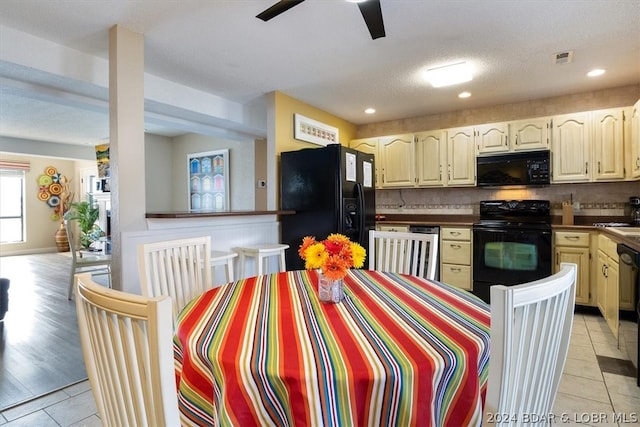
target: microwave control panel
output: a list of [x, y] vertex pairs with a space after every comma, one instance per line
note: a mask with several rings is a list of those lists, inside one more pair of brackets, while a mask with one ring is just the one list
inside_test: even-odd
[[527, 163], [527, 168], [529, 175], [530, 179], [530, 183], [543, 182], [549, 182], [550, 176], [550, 169], [549, 160], [545, 159], [546, 160], [529, 160]]

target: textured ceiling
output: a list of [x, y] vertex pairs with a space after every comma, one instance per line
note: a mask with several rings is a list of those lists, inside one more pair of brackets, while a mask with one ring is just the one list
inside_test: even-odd
[[[640, 82], [640, 0], [538, 0], [534, 1], [478, 0], [381, 0], [387, 37], [372, 41], [357, 6], [342, 0], [306, 1], [266, 23], [254, 17], [276, 0], [176, 0], [76, 0], [54, 1], [30, 0], [4, 0], [0, 1], [0, 39], [3, 28], [17, 30], [106, 60], [108, 53], [108, 29], [116, 23], [145, 36], [145, 72], [232, 101], [249, 104], [263, 98], [266, 93], [277, 90], [357, 124], [383, 121], [621, 86]], [[106, 104], [86, 102], [54, 102], [68, 90], [107, 101], [105, 92], [86, 83], [70, 84], [68, 80], [48, 81], [52, 76], [14, 67], [0, 56], [0, 77], [11, 79], [12, 86], [0, 79], [0, 135], [76, 143], [97, 142], [109, 136]], [[477, 75], [471, 82], [448, 88], [432, 89], [420, 79], [421, 70], [464, 60], [471, 62]], [[575, 52], [572, 64], [554, 65], [552, 55], [567, 50]], [[169, 135], [182, 133], [186, 130], [147, 123], [149, 132]], [[584, 73], [598, 66], [609, 71], [599, 79], [587, 79]], [[58, 88], [57, 92], [42, 96], [30, 86]], [[462, 89], [473, 93], [472, 97], [461, 101], [456, 96]], [[365, 107], [376, 107], [376, 115], [364, 115]], [[28, 83], [16, 89], [16, 81]]]

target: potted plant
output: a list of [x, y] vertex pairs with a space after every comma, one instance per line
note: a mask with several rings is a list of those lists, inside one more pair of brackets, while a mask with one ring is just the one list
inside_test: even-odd
[[86, 201], [72, 202], [70, 208], [64, 215], [64, 220], [76, 220], [80, 229], [80, 243], [83, 248], [90, 248], [91, 244], [98, 240], [100, 237], [104, 236], [104, 233], [96, 223], [99, 216], [99, 208], [93, 197], [93, 195], [88, 193]]

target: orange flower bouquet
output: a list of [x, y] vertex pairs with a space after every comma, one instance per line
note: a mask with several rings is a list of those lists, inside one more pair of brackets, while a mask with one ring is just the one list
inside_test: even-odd
[[320, 269], [323, 276], [332, 281], [343, 279], [350, 268], [362, 268], [366, 255], [365, 249], [357, 243], [351, 242], [348, 237], [341, 234], [333, 234], [329, 235], [324, 241], [318, 241], [312, 236], [308, 236], [304, 238], [298, 252], [301, 258], [305, 260], [305, 269]]

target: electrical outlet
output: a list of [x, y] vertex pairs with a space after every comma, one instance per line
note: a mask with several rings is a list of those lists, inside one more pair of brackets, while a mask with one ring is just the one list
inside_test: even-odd
[[260, 188], [266, 188], [266, 181], [264, 180], [258, 180], [257, 183], [257, 187]]

